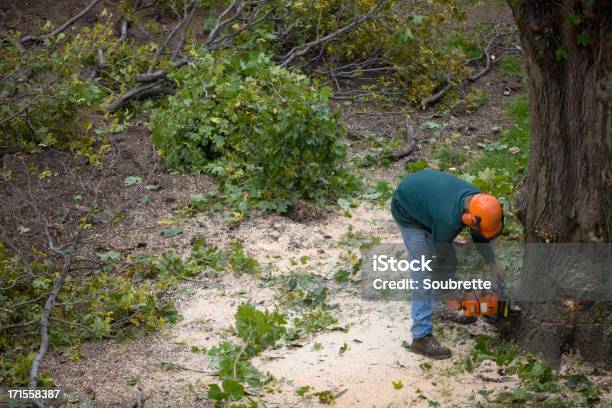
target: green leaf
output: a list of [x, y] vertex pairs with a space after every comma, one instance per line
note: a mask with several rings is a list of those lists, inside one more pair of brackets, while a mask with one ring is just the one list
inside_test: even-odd
[[222, 382], [223, 391], [227, 394], [229, 400], [237, 400], [241, 399], [244, 395], [244, 389], [243, 385], [233, 380], [227, 379]]
[[524, 388], [518, 387], [514, 388], [513, 388], [511, 392], [513, 396], [517, 401], [518, 402], [522, 402], [532, 400], [534, 396], [533, 392], [529, 391]]
[[242, 303], [238, 308], [235, 316], [236, 320], [236, 329], [238, 336], [247, 342], [247, 355], [255, 355], [266, 348], [274, 345], [283, 335], [286, 331], [286, 319], [277, 311], [272, 312], [266, 311], [263, 312], [258, 310], [250, 303]]
[[227, 394], [222, 391], [218, 384], [213, 384], [209, 386], [208, 397], [210, 399], [216, 401], [222, 401], [227, 399]]
[[412, 15], [411, 17], [413, 22], [416, 24], [421, 24], [425, 18], [425, 16], [421, 15]]
[[112, 250], [98, 255], [101, 261], [105, 262], [110, 261], [117, 261], [120, 257], [120, 253]]
[[129, 176], [124, 179], [123, 184], [125, 186], [132, 186], [138, 184], [139, 184], [142, 182], [142, 178], [139, 176]]
[[140, 204], [147, 205], [151, 203], [152, 202], [152, 198], [148, 195], [146, 195], [139, 198], [138, 201]]
[[415, 39], [414, 38], [414, 36], [412, 32], [408, 26], [405, 26], [399, 33], [398, 37], [398, 41], [400, 44], [405, 43], [409, 40]]
[[351, 206], [351, 202], [346, 199], [342, 197], [340, 197], [339, 199], [338, 197], [337, 204], [343, 209], [349, 209]]
[[578, 35], [577, 38], [577, 44], [583, 47], [585, 47], [589, 45], [590, 41], [590, 37], [586, 31], [584, 31]]
[[175, 225], [168, 228], [164, 229], [161, 230], [160, 235], [164, 238], [168, 238], [172, 237], [177, 236], [183, 233], [183, 231], [182, 227], [178, 225]]
[[561, 47], [557, 49], [555, 55], [556, 60], [559, 62], [566, 60], [569, 58], [569, 54], [567, 50], [563, 47]]
[[396, 381], [392, 381], [393, 388], [396, 390], [399, 390], [403, 388], [404, 386], [403, 382], [400, 380]]

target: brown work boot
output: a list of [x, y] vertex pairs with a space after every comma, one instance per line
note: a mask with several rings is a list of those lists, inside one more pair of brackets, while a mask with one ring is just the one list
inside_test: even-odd
[[432, 319], [433, 322], [451, 322], [465, 325], [474, 323], [478, 318], [471, 316], [466, 316], [462, 311], [458, 310], [441, 310], [433, 312]]
[[410, 350], [418, 354], [435, 359], [445, 359], [451, 357], [451, 350], [448, 348], [443, 346], [434, 338], [432, 334], [429, 334], [425, 336], [420, 338], [415, 338], [410, 346]]

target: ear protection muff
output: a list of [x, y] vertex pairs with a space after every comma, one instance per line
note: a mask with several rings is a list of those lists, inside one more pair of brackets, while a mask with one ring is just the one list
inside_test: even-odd
[[462, 214], [461, 219], [463, 223], [464, 224], [468, 226], [476, 226], [478, 225], [480, 221], [480, 217], [471, 215], [466, 209]]
[[[481, 220], [481, 217], [471, 215], [468, 210], [464, 210], [461, 217], [462, 223], [467, 226], [478, 226]], [[492, 240], [496, 238], [503, 232], [505, 219], [502, 205], [501, 222], [501, 227], [498, 233], [494, 236], [488, 239]]]

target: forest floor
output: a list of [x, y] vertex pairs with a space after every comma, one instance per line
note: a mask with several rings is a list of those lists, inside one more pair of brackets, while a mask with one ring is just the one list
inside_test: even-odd
[[[435, 328], [439, 340], [453, 351], [453, 359], [434, 361], [412, 353], [402, 346], [403, 341], [411, 342], [409, 303], [362, 300], [358, 284], [337, 284], [330, 275], [347, 251], [341, 242], [350, 229], [364, 237], [379, 237], [382, 243], [402, 242], [387, 205], [364, 201], [349, 210], [323, 210], [305, 205], [283, 216], [274, 214], [252, 216], [237, 226], [229, 225], [220, 214], [203, 213], [182, 220], [182, 234], [167, 239], [159, 236], [165, 220], [175, 215], [192, 196], [213, 190], [214, 182], [205, 176], [169, 174], [156, 154], [143, 120], [136, 118], [124, 132], [110, 136], [116, 156], [98, 188], [101, 198], [109, 208], [121, 208], [121, 217], [88, 241], [89, 248], [118, 251], [123, 258], [145, 250], [159, 255], [171, 249], [184, 256], [189, 254], [194, 236], [203, 235], [207, 242], [222, 247], [233, 239], [242, 241], [246, 253], [264, 264], [270, 264], [272, 277], [299, 270], [324, 276], [338, 324], [335, 328], [262, 353], [252, 363], [262, 371], [269, 371], [276, 379], [256, 397], [270, 407], [323, 405], [315, 395], [298, 396], [299, 387], [309, 386], [316, 391], [331, 390], [337, 407], [361, 406], [420, 407], [474, 406], [487, 394], [520, 386], [517, 375], [501, 375], [495, 365], [483, 363], [470, 374], [457, 368], [473, 347], [475, 334], [496, 335], [494, 328], [480, 321], [468, 327], [442, 323]], [[207, 367], [209, 358], [204, 352], [227, 338], [237, 306], [244, 301], [253, 301], [261, 308], [273, 309], [279, 292], [270, 279], [244, 274], [237, 277], [228, 272], [201, 282], [183, 282], [171, 290], [182, 320], [153, 334], [123, 341], [103, 340], [81, 344], [77, 361], [57, 350], [48, 352], [41, 369], [50, 373], [56, 385], [71, 395], [67, 406], [96, 407], [130, 407], [140, 387], [148, 398], [145, 407], [207, 407], [213, 404], [205, 399], [209, 384], [219, 380]], [[444, 111], [413, 111], [417, 149], [410, 157], [385, 167], [376, 165], [369, 169], [368, 181], [385, 180], [396, 184], [407, 161], [430, 160], [432, 145], [459, 132], [461, 145], [475, 146], [479, 143], [494, 141], [511, 123], [504, 106], [523, 92], [520, 77], [510, 77], [495, 70], [472, 85], [487, 96], [483, 105], [469, 109], [460, 104]], [[48, 151], [26, 157], [5, 154], [3, 166], [14, 173], [14, 186], [3, 186], [7, 198], [29, 188], [41, 207], [55, 207], [60, 211], [79, 211], [75, 197], [82, 187], [77, 174], [69, 169], [63, 153]], [[404, 131], [404, 112], [374, 104], [335, 103], [351, 136], [369, 134], [388, 138]], [[26, 183], [22, 160], [54, 174], [32, 186]], [[581, 370], [592, 374], [591, 381], [608, 389], [612, 388], [612, 376], [580, 362]], [[368, 152], [360, 138], [348, 137], [346, 142], [352, 155]], [[564, 356], [562, 371], [579, 365], [574, 356]], [[123, 181], [130, 176], [140, 176], [147, 182], [125, 187]], [[0, 209], [5, 215], [16, 211], [9, 198]], [[161, 186], [157, 192], [144, 190], [145, 184]], [[602, 403], [612, 403], [610, 392], [601, 397]], [[136, 199], [149, 195], [148, 205]], [[394, 387], [400, 380], [403, 387]]]
[[[154, 154], [147, 130], [136, 119], [134, 127], [112, 137], [112, 144], [120, 152], [101, 186], [101, 197], [111, 205], [124, 207], [121, 219], [93, 238], [90, 247], [116, 251], [125, 256], [146, 250], [155, 254], [173, 250], [182, 255], [188, 255], [194, 236], [203, 235], [208, 242], [221, 246], [236, 238], [244, 243], [246, 253], [264, 264], [270, 263], [272, 276], [300, 270], [322, 275], [328, 282], [330, 304], [336, 305], [339, 330], [332, 330], [265, 352], [254, 361], [255, 366], [272, 374], [276, 380], [258, 398], [268, 406], [319, 406], [318, 397], [298, 396], [295, 390], [308, 385], [314, 391], [331, 390], [336, 396], [335, 406], [412, 406], [417, 407], [474, 405], [483, 395], [519, 386], [517, 375], [502, 376], [494, 365], [484, 364], [471, 373], [458, 369], [458, 363], [468, 356], [477, 334], [495, 335], [494, 328], [482, 322], [466, 327], [443, 323], [435, 328], [440, 341], [452, 349], [454, 359], [433, 361], [414, 354], [402, 347], [403, 340], [410, 341], [410, 305], [404, 302], [362, 301], [358, 285], [335, 283], [329, 275], [346, 251], [340, 243], [349, 230], [368, 238], [378, 236], [382, 243], [399, 243], [400, 238], [387, 206], [365, 201], [349, 211], [315, 210], [307, 206], [286, 216], [271, 214], [250, 217], [235, 228], [218, 215], [205, 213], [183, 220], [183, 234], [170, 238], [160, 237], [163, 220], [173, 216], [192, 195], [205, 193], [215, 186], [206, 176], [168, 174]], [[152, 335], [124, 341], [104, 340], [82, 344], [79, 360], [73, 361], [57, 350], [47, 354], [42, 369], [49, 372], [58, 386], [72, 393], [70, 406], [128, 407], [140, 387], [148, 397], [147, 407], [191, 407], [212, 405], [205, 399], [207, 384], [216, 382], [215, 374], [207, 369], [207, 353], [192, 351], [209, 349], [227, 338], [237, 305], [247, 300], [269, 309], [274, 307], [278, 290], [266, 280], [245, 274], [238, 278], [227, 272], [205, 283], [183, 282], [172, 291], [182, 320]], [[503, 105], [515, 96], [502, 95], [509, 81], [521, 82], [494, 72], [475, 84], [487, 94], [487, 103], [471, 111], [456, 109], [445, 113], [413, 112], [417, 138], [417, 150], [408, 160], [430, 160], [431, 137], [444, 140], [457, 131], [464, 136], [460, 142], [472, 145], [492, 140], [510, 123]], [[403, 126], [403, 114], [376, 106], [340, 103], [335, 107], [341, 111], [350, 135], [370, 133], [389, 137]], [[32, 160], [58, 174], [43, 181], [42, 187], [59, 207], [75, 206], [73, 195], [78, 190], [72, 173], [63, 173], [62, 156], [46, 153]], [[400, 162], [371, 168], [370, 180], [386, 180], [396, 183], [405, 163]], [[122, 182], [127, 176], [141, 175], [147, 182], [126, 188]], [[609, 384], [612, 377], [602, 372], [592, 380], [597, 383]], [[149, 194], [153, 202], [145, 206], [133, 198]], [[161, 185], [160, 191], [145, 191], [143, 184]], [[431, 120], [444, 125], [439, 129], [423, 125]], [[352, 154], [358, 154], [364, 145], [349, 146]], [[575, 365], [575, 359], [569, 356], [564, 363], [565, 368]], [[404, 384], [396, 390], [392, 382]], [[4, 166], [13, 166], [8, 159]]]

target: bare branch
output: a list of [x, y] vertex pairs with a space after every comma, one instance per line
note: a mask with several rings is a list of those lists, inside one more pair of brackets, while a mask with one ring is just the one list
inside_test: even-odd
[[119, 44], [127, 39], [128, 35], [128, 33], [129, 21], [127, 17], [124, 17], [121, 22], [120, 31], [121, 33], [119, 38], [117, 39], [116, 44]]
[[161, 79], [166, 79], [167, 77], [166, 73], [162, 70], [159, 70], [152, 73], [146, 74], [137, 74], [134, 79], [138, 82], [150, 82], [155, 81]]
[[[507, 32], [496, 33], [489, 41], [483, 50], [483, 54], [486, 60], [484, 67], [474, 74], [466, 78], [463, 82], [471, 83], [482, 77], [489, 72], [492, 60], [490, 51], [498, 38], [502, 36], [512, 34]], [[436, 93], [422, 100], [421, 104], [422, 110], [440, 101], [444, 96], [454, 86], [451, 82], [451, 73], [449, 72], [446, 79], [444, 87]], [[465, 63], [465, 66], [473, 62], [480, 60], [482, 56], [468, 59]]]
[[25, 112], [40, 96], [40, 95], [34, 97], [20, 109], [19, 110], [0, 121], [0, 126], [1, 126], [18, 116]]
[[47, 350], [49, 343], [48, 330], [49, 316], [55, 305], [55, 302], [58, 295], [64, 284], [66, 278], [70, 270], [74, 248], [79, 239], [78, 235], [72, 247], [64, 255], [64, 267], [59, 277], [54, 283], [53, 289], [46, 302], [40, 321], [40, 333], [41, 337], [39, 350], [36, 355], [32, 363], [30, 370], [30, 375], [29, 388], [33, 390], [37, 389], [38, 373], [40, 364]]
[[234, 38], [243, 32], [250, 29], [255, 26], [268, 19], [268, 17], [276, 10], [272, 7], [268, 11], [258, 18], [257, 17], [266, 1], [264, 0], [260, 0], [256, 8], [250, 12], [248, 17], [242, 19], [237, 17], [237, 19], [246, 21], [246, 23], [236, 30], [223, 36], [219, 36], [212, 41], [206, 43], [205, 48], [208, 50], [213, 50], [219, 48], [228, 46], [233, 38]]
[[445, 86], [436, 93], [428, 97], [424, 98], [421, 102], [421, 109], [425, 109], [429, 106], [434, 104], [440, 101], [444, 96], [448, 92], [452, 89], [453, 85], [451, 81], [451, 76], [450, 71], [445, 81]]
[[122, 95], [114, 102], [107, 107], [110, 112], [114, 112], [123, 107], [132, 99], [140, 99], [153, 96], [168, 95], [175, 93], [175, 89], [171, 87], [162, 85], [167, 81], [161, 78], [161, 80], [132, 89]]
[[490, 69], [491, 59], [490, 50], [494, 43], [494, 41], [500, 36], [505, 34], [500, 34], [498, 33], [491, 38], [487, 45], [484, 49], [485, 62], [486, 66], [475, 74], [467, 78], [471, 82], [473, 82], [485, 75]]
[[411, 154], [415, 150], [416, 146], [416, 140], [414, 128], [412, 119], [408, 114], [405, 121], [406, 132], [405, 136], [406, 146], [400, 150], [394, 152], [389, 155], [389, 159], [396, 161], [401, 159]]
[[[232, 22], [237, 19], [242, 10], [243, 5], [244, 5], [242, 0], [232, 0], [231, 4], [221, 13], [217, 19], [216, 23], [214, 27], [209, 34], [207, 40], [203, 45], [204, 49], [205, 48], [216, 39], [219, 34], [223, 28]], [[224, 20], [223, 19], [236, 5], [237, 3], [238, 5], [236, 12], [234, 16]]]
[[106, 64], [105, 58], [104, 56], [104, 52], [102, 48], [98, 48], [97, 51], [97, 63], [92, 72], [90, 76], [90, 80], [92, 80], [97, 76], [99, 72], [105, 68]]
[[184, 6], [191, 8], [187, 15], [185, 15], [183, 19], [179, 17], [179, 22], [166, 38], [163, 44], [157, 48], [150, 65], [147, 74], [152, 74], [154, 66], [158, 63], [164, 50], [169, 46], [175, 36], [181, 31], [185, 30], [190, 23], [197, 7], [198, 2], [193, 2], [188, 5]]

